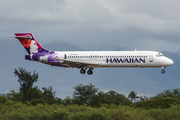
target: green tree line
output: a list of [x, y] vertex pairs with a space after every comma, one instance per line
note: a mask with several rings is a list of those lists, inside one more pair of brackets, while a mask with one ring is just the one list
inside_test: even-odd
[[33, 86], [38, 80], [39, 75], [34, 70], [33, 74], [32, 74], [21, 67], [22, 68], [15, 69], [14, 74], [14, 75], [18, 77], [18, 81], [20, 85], [19, 92], [14, 92], [16, 91], [12, 90], [8, 93], [4, 94], [0, 93], [0, 96], [8, 98], [9, 100], [16, 101], [20, 101], [24, 103], [30, 102], [32, 105], [43, 104], [57, 104], [70, 105], [74, 104], [81, 105], [85, 104], [92, 107], [100, 107], [104, 105], [109, 105], [113, 104], [118, 105], [128, 105], [139, 102], [150, 101], [157, 100], [167, 98], [167, 97], [172, 98], [179, 100], [180, 100], [180, 90], [178, 89], [170, 90], [166, 90], [161, 93], [160, 93], [153, 97], [139, 96], [133, 91], [131, 91], [127, 97], [123, 94], [118, 93], [115, 91], [111, 90], [107, 92], [104, 92], [90, 83], [89, 85], [85, 85], [81, 84], [77, 86], [73, 87], [74, 91], [72, 97], [67, 97], [63, 99], [56, 97], [55, 96], [56, 91], [53, 91], [53, 90], [52, 86], [44, 87], [41, 89], [37, 87], [39, 86]]
[[[39, 119], [44, 119], [44, 116], [49, 117], [52, 119], [55, 117], [64, 119], [68, 119], [72, 117], [74, 119], [73, 115], [78, 116], [84, 116], [84, 119], [107, 119], [109, 114], [115, 114], [117, 120], [128, 113], [127, 111], [133, 111], [131, 115], [127, 115], [129, 119], [133, 116], [135, 116], [140, 119], [143, 116], [148, 119], [149, 118], [158, 118], [154, 110], [158, 110], [164, 114], [168, 111], [169, 113], [166, 118], [170, 119], [170, 116], [174, 116], [175, 119], [179, 117], [180, 118], [180, 89], [166, 90], [152, 97], [142, 96], [137, 96], [137, 92], [131, 91], [127, 98], [125, 95], [112, 90], [108, 91], [109, 92], [104, 92], [90, 83], [87, 85], [80, 84], [77, 86], [73, 87], [74, 91], [72, 97], [67, 96], [66, 98], [62, 99], [55, 96], [56, 91], [53, 91], [52, 86], [44, 87], [41, 89], [34, 85], [38, 80], [38, 74], [34, 70], [33, 74], [27, 71], [23, 68], [19, 68], [14, 71], [15, 77], [17, 75], [20, 86], [18, 93], [13, 90], [8, 93], [0, 93], [0, 119], [11, 119], [15, 119], [15, 115], [19, 120], [21, 117], [24, 119], [32, 119], [37, 115], [35, 114], [29, 116], [24, 113], [23, 110], [26, 111], [25, 107], [28, 108], [30, 113], [33, 108], [38, 109], [43, 108], [41, 109], [45, 110], [41, 118]], [[56, 109], [50, 113], [45, 109], [52, 106], [58, 109]], [[135, 115], [137, 112], [142, 110], [144, 112], [140, 118]], [[124, 113], [118, 116], [116, 112], [125, 109]], [[80, 114], [73, 109], [85, 109], [83, 110], [79, 110]], [[12, 116], [6, 113], [10, 112], [10, 110], [13, 114]], [[110, 115], [109, 118], [116, 119]], [[101, 114], [102, 110], [104, 110], [104, 114]], [[17, 113], [22, 112], [22, 116]], [[149, 117], [147, 114], [154, 115]], [[46, 112], [50, 114], [49, 115], [45, 115]], [[41, 114], [39, 110], [37, 114]], [[19, 112], [16, 111], [18, 108]], [[98, 111], [97, 112], [91, 112], [93, 111]], [[125, 119], [125, 117], [121, 119]], [[73, 110], [69, 109], [72, 108]]]

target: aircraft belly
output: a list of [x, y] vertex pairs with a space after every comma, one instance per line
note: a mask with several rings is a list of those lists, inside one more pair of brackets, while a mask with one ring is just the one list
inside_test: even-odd
[[162, 65], [155, 63], [105, 63], [107, 64], [101, 67], [161, 67]]
[[105, 66], [110, 67], [137, 67], [139, 65], [135, 63], [109, 63]]

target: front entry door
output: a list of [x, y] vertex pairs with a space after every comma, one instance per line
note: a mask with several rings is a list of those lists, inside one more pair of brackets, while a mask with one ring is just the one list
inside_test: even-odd
[[153, 55], [150, 55], [149, 57], [149, 61], [152, 62], [153, 62]]

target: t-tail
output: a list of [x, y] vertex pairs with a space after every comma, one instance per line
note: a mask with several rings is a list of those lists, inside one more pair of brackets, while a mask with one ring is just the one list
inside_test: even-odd
[[45, 56], [49, 54], [50, 53], [52, 53], [48, 50], [47, 50], [43, 47], [42, 46], [35, 38], [32, 33], [15, 33], [15, 38], [19, 39], [19, 40], [23, 46], [29, 54], [30, 55], [26, 55], [25, 58], [25, 59], [30, 60], [45, 62], [48, 62], [48, 60], [43, 61], [41, 60], [45, 58], [42, 56]]
[[25, 55], [25, 59], [27, 60], [31, 60], [36, 61], [47, 64], [54, 66], [67, 67], [62, 64], [61, 64], [59, 60], [57, 60], [55, 59], [59, 57], [58, 56], [57, 53], [48, 50], [43, 47], [42, 46], [35, 38], [32, 33], [15, 33], [15, 38], [19, 39], [19, 40], [23, 46], [29, 54], [30, 55]]
[[19, 40], [23, 46], [29, 54], [30, 56], [32, 54], [46, 52], [44, 53], [48, 52], [49, 52], [49, 51], [45, 49], [39, 44], [35, 38], [32, 33], [15, 33], [16, 37], [15, 35], [15, 38], [19, 39]]

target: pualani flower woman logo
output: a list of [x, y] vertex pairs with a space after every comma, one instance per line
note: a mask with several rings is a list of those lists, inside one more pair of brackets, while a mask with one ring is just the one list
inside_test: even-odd
[[30, 54], [37, 53], [38, 52], [38, 48], [37, 44], [34, 40], [24, 39], [22, 40], [21, 41], [22, 45], [27, 48], [30, 48]]
[[31, 43], [31, 40], [27, 39], [22, 39], [24, 40], [21, 40], [22, 45], [27, 48], [29, 48]]

